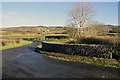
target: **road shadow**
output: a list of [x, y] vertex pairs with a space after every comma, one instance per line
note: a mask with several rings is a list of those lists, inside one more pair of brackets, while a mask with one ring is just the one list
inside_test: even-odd
[[35, 48], [37, 47], [28, 47], [29, 49], [35, 52]]

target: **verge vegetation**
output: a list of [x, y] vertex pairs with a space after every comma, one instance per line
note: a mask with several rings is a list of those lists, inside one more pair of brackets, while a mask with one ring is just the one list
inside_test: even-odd
[[2, 46], [0, 46], [0, 50], [3, 50], [17, 47], [23, 46], [34, 42], [30, 41], [25, 41], [13, 40], [3, 40], [2, 42]]
[[39, 45], [37, 49], [36, 47], [36, 52], [38, 52], [42, 55], [43, 55], [47, 56], [51, 58], [58, 59], [66, 61], [71, 61], [85, 63], [90, 64], [99, 65], [103, 66], [108, 67], [120, 68], [120, 62], [114, 59], [107, 59], [103, 58], [89, 57], [81, 56], [71, 55], [59, 53], [50, 52], [44, 51], [42, 51], [42, 47], [40, 44], [40, 47]]
[[[1, 39], [3, 44], [0, 45], [4, 46], [0, 50], [12, 48], [28, 44], [33, 42], [26, 41], [22, 39], [24, 38], [28, 38], [29, 39], [36, 40], [37, 37], [37, 40], [50, 42], [51, 43], [56, 43], [77, 44], [93, 44], [98, 45], [96, 44], [107, 45], [111, 45], [111, 43], [113, 47], [111, 47], [112, 53], [114, 56], [110, 59], [99, 58], [83, 56], [69, 55], [64, 54], [60, 53], [56, 53], [52, 52], [43, 51], [39, 48], [42, 48], [42, 45], [38, 45], [40, 46], [35, 49], [42, 54], [45, 53], [45, 55], [53, 58], [58, 59], [69, 61], [73, 61], [85, 63], [91, 64], [95, 64], [104, 66], [109, 67], [113, 67], [120, 68], [120, 62], [119, 64], [120, 57], [120, 53], [119, 45], [120, 47], [119, 40], [119, 32], [118, 31], [120, 28], [115, 26], [116, 27], [112, 26], [114, 27], [103, 25], [92, 25], [91, 27], [81, 28], [80, 28], [79, 32], [82, 31], [81, 36], [80, 38], [77, 37], [78, 31], [77, 31], [78, 29], [74, 27], [61, 27], [57, 28], [53, 27], [39, 27], [41, 26], [29, 28], [27, 27], [13, 28], [9, 28], [3, 29], [4, 34], [3, 32]], [[68, 38], [58, 39], [55, 36], [68, 36]], [[44, 36], [54, 36], [53, 38], [47, 38]], [[8, 34], [9, 33], [11, 34]], [[4, 42], [5, 41], [7, 42]]]

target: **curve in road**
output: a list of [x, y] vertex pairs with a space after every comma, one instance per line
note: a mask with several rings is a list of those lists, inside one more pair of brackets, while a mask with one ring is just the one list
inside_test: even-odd
[[5, 78], [120, 78], [119, 72], [120, 74], [120, 69], [114, 68], [108, 68], [101, 66], [94, 65], [81, 63], [75, 62], [71, 62], [59, 60], [54, 59], [41, 55], [38, 53], [34, 52], [35, 47], [42, 43], [39, 41], [34, 41], [33, 43], [25, 46], [15, 48], [4, 50], [2, 52], [2, 77]]

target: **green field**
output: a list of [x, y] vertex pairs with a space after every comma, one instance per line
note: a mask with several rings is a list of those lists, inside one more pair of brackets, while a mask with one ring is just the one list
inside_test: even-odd
[[8, 36], [6, 37], [10, 37], [21, 38], [30, 38], [41, 37], [39, 36]]
[[13, 48], [22, 46], [33, 43], [32, 41], [27, 41], [23, 42], [19, 44], [12, 44], [4, 46], [0, 46], [0, 50], [3, 50]]
[[[5, 33], [1, 34], [5, 36], [0, 37], [2, 38], [0, 39], [6, 40], [19, 40], [24, 41], [23, 38], [39, 38], [37, 39], [31, 39], [34, 40], [45, 41], [51, 43], [67, 43], [67, 44], [71, 43], [71, 42], [75, 44], [74, 41], [75, 41], [74, 38], [72, 38], [70, 33], [69, 32], [69, 27], [64, 28], [64, 27], [59, 28], [51, 27], [43, 27], [37, 26], [39, 27], [26, 27], [6, 28], [1, 30]], [[52, 58], [59, 59], [67, 61], [72, 61], [85, 63], [89, 64], [93, 64], [100, 65], [108, 67], [113, 67], [120, 68], [120, 65], [119, 60], [111, 59], [98, 58], [92, 57], [87, 57], [71, 55], [67, 55], [59, 53], [58, 54], [49, 52], [45, 52], [43, 51], [47, 56]], [[117, 41], [118, 39], [117, 34], [120, 34], [120, 33], [113, 33], [112, 32], [110, 33], [106, 32], [105, 35], [99, 35], [93, 37], [95, 38], [100, 37], [102, 39], [108, 39], [111, 41], [109, 42]], [[33, 42], [30, 41], [26, 41], [24, 42], [12, 44], [12, 41], [11, 44], [5, 44], [7, 45], [2, 44], [3, 46], [4, 47], [0, 47], [0, 50], [10, 49], [11, 48], [23, 46], [29, 44]], [[62, 38], [62, 39], [54, 37], [53, 38], [45, 37], [46, 36], [70, 36], [67, 38]], [[42, 45], [40, 45], [37, 47], [39, 51], [41, 51]], [[119, 56], [117, 52], [114, 51], [116, 50], [112, 50], [115, 52], [112, 54], [116, 54], [116, 56]], [[87, 42], [92, 42], [92, 41], [95, 42], [94, 40], [90, 41], [90, 39], [87, 39]], [[115, 27], [111, 28], [114, 32], [117, 32], [114, 30], [118, 30], [113, 28]], [[97, 38], [96, 43], [97, 41], [99, 42]], [[73, 32], [75, 35], [77, 34]], [[70, 30], [73, 31], [71, 28]], [[86, 34], [89, 35], [91, 34]], [[7, 42], [10, 43], [9, 41]], [[85, 42], [84, 44], [86, 44]]]
[[120, 33], [107, 33], [107, 35], [111, 34], [112, 36], [112, 34], [115, 35], [120, 34]]
[[55, 39], [51, 40], [42, 40], [44, 41], [52, 43], [62, 43], [66, 41], [70, 41], [67, 39]]

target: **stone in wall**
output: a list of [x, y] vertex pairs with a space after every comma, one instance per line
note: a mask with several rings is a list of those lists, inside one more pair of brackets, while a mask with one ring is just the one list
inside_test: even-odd
[[108, 50], [105, 46], [101, 45], [83, 45], [77, 44], [79, 45], [74, 44], [76, 45], [72, 44], [60, 44], [50, 43], [42, 42], [42, 49], [46, 51], [60, 53], [68, 54], [73, 55], [86, 56], [91, 57], [95, 57], [102, 58], [100, 57], [105, 58], [110, 58], [110, 54], [107, 52], [109, 52], [109, 48]]

